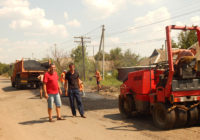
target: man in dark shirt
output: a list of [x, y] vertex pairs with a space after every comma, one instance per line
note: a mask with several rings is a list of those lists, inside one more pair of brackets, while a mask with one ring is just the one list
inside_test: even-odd
[[81, 116], [81, 117], [86, 118], [84, 115], [84, 113], [82, 101], [80, 96], [79, 83], [79, 74], [76, 70], [75, 72], [75, 67], [73, 63], [72, 62], [69, 66], [69, 68], [70, 70], [66, 73], [65, 78], [65, 95], [67, 96], [69, 94], [70, 105], [73, 117], [77, 116], [76, 115], [76, 111], [74, 101], [75, 98], [76, 100], [79, 112]]

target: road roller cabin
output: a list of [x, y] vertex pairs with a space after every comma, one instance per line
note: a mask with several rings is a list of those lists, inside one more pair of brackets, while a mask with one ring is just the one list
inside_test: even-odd
[[196, 58], [192, 57], [183, 57], [175, 67], [173, 63], [172, 48], [171, 40], [170, 35], [171, 30], [195, 30], [197, 34], [198, 40], [199, 45], [200, 43], [200, 27], [195, 26], [193, 27], [182, 27], [173, 25], [166, 27], [166, 34], [168, 61], [159, 63], [151, 67], [142, 68], [141, 70], [136, 69], [131, 72], [128, 72], [128, 76], [124, 79], [123, 83], [120, 88], [119, 103], [119, 109], [122, 116], [129, 117], [133, 116], [140, 114], [151, 114], [154, 122], [155, 126], [161, 129], [170, 129], [179, 127], [190, 126], [198, 124], [200, 119], [200, 67], [199, 62]]

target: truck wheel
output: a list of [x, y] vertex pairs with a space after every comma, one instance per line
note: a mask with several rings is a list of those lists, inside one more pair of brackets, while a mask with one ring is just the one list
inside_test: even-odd
[[191, 126], [197, 124], [197, 123], [199, 119], [199, 117], [198, 119], [199, 115], [198, 108], [196, 107], [193, 108], [188, 111], [188, 126]]
[[133, 98], [130, 98], [133, 96], [127, 96], [126, 99], [119, 95], [119, 109], [122, 116], [122, 117], [126, 118], [130, 118], [132, 116], [132, 112], [134, 108], [133, 107]]
[[168, 113], [168, 109], [164, 104], [160, 103], [156, 103], [154, 106], [153, 111], [153, 119], [155, 126], [156, 126], [161, 129], [170, 129], [174, 127], [175, 122], [176, 118], [175, 112], [176, 111], [172, 110], [169, 112]]
[[184, 127], [186, 125], [188, 117], [187, 112], [187, 111], [177, 108], [176, 110], [175, 108], [176, 118], [175, 127]]

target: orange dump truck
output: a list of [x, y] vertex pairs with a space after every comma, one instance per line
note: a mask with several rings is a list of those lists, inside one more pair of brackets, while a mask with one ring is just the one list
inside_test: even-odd
[[35, 88], [39, 87], [40, 81], [37, 77], [41, 74], [44, 74], [48, 69], [50, 62], [50, 61], [45, 62], [41, 62], [34, 60], [27, 60], [21, 59], [23, 60], [17, 60], [15, 64], [14, 65], [13, 72], [11, 78], [12, 87], [15, 87], [19, 89], [30, 87], [28, 88]]

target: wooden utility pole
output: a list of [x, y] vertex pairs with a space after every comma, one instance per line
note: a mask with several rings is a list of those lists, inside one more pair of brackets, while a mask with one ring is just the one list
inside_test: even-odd
[[102, 29], [103, 38], [102, 41], [102, 53], [103, 57], [102, 64], [102, 75], [104, 81], [104, 69], [105, 63], [104, 65], [105, 61], [105, 57], [104, 44], [104, 36], [105, 26], [103, 24]]
[[105, 35], [104, 37], [105, 27], [106, 26], [102, 25], [102, 32], [100, 41], [99, 50], [99, 54], [98, 58], [99, 60], [101, 50], [102, 48], [102, 57], [103, 55], [102, 62], [102, 75], [104, 81], [104, 69], [105, 57], [104, 44], [105, 40], [104, 42]]
[[78, 37], [73, 37], [76, 39], [81, 39], [78, 41], [75, 40], [74, 42], [81, 44], [82, 48], [82, 52], [83, 64], [83, 68], [84, 82], [86, 80], [85, 69], [85, 46], [84, 48], [85, 43], [90, 43], [90, 41], [85, 41], [85, 39], [91, 39], [89, 37], [85, 37], [82, 36]]

